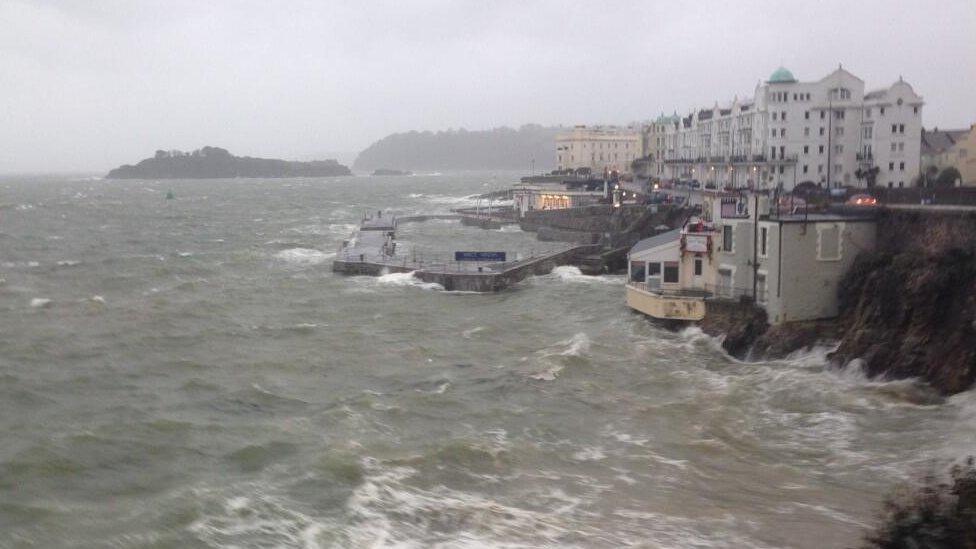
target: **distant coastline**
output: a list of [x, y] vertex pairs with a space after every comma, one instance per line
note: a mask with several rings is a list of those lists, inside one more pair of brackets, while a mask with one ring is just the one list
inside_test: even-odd
[[413, 172], [401, 170], [384, 168], [378, 168], [373, 171], [372, 176], [406, 176], [413, 175]]
[[374, 143], [358, 154], [352, 166], [358, 171], [375, 170], [395, 166], [402, 170], [419, 172], [459, 170], [529, 170], [533, 168], [545, 171], [554, 168], [555, 154], [553, 148], [555, 137], [561, 128], [529, 124], [516, 129], [504, 127], [481, 131], [453, 130], [436, 132], [416, 131], [392, 134]]
[[306, 162], [234, 156], [225, 149], [207, 146], [191, 152], [157, 150], [153, 157], [145, 159], [134, 165], [124, 165], [109, 172], [105, 177], [111, 179], [185, 179], [252, 178], [327, 177], [351, 175], [349, 168], [333, 160], [310, 161]]

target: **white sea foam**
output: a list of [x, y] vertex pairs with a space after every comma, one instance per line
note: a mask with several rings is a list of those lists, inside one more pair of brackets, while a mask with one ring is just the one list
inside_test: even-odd
[[[532, 494], [532, 499], [547, 511], [537, 511], [508, 505], [472, 491], [459, 491], [440, 485], [424, 488], [408, 483], [417, 470], [407, 467], [383, 467], [370, 460], [365, 460], [368, 475], [348, 500], [346, 506], [351, 518], [344, 532], [350, 547], [520, 547], [558, 544], [561, 535], [577, 528], [573, 515], [584, 499], [568, 495], [556, 488]], [[439, 530], [449, 520], [453, 530], [448, 538]]]
[[335, 253], [326, 253], [318, 250], [305, 248], [291, 248], [276, 253], [275, 257], [280, 260], [293, 264], [306, 266], [313, 265], [318, 265], [335, 256]]
[[589, 351], [590, 345], [590, 340], [586, 333], [578, 332], [570, 339], [559, 343], [568, 345], [566, 349], [560, 353], [563, 356], [580, 356]]
[[953, 396], [947, 401], [957, 412], [952, 431], [953, 437], [946, 437], [944, 448], [940, 449], [942, 454], [950, 459], [957, 459], [962, 456], [976, 455], [976, 391], [970, 390]]
[[[451, 196], [435, 194], [413, 193], [407, 196], [411, 198], [423, 200], [431, 204], [460, 206], [465, 205], [475, 206], [479, 202], [477, 194], [469, 195], [461, 197], [457, 196]], [[481, 202], [487, 205], [486, 201], [482, 200]]]
[[622, 443], [629, 445], [640, 446], [642, 447], [647, 445], [650, 439], [635, 437], [627, 433], [623, 433], [612, 429], [607, 429], [606, 435]]
[[347, 235], [357, 228], [357, 224], [345, 223], [333, 223], [328, 225], [329, 232], [343, 235]]
[[624, 284], [624, 276], [612, 275], [600, 275], [598, 276], [584, 275], [577, 266], [561, 265], [552, 270], [551, 276], [563, 282], [580, 283]]
[[408, 286], [415, 287], [427, 290], [444, 290], [442, 285], [435, 283], [428, 283], [423, 281], [415, 276], [415, 271], [403, 273], [390, 273], [379, 276], [375, 279], [379, 284], [393, 286]]
[[604, 459], [606, 456], [602, 448], [594, 446], [587, 446], [573, 453], [572, 458], [577, 461], [598, 461]]
[[322, 547], [320, 538], [326, 526], [323, 522], [296, 510], [294, 505], [283, 499], [268, 494], [265, 486], [254, 486], [247, 496], [232, 496], [209, 508], [201, 517], [189, 525], [188, 529], [209, 545], [224, 546], [258, 545], [272, 547], [293, 547], [316, 548]]
[[107, 302], [106, 301], [104, 297], [100, 295], [95, 295], [90, 298], [90, 301], [97, 303], [103, 304]]
[[62, 260], [57, 262], [58, 267], [59, 266], [76, 266], [80, 264], [80, 261], [74, 260]]
[[565, 366], [560, 357], [578, 357], [582, 356], [588, 352], [590, 347], [590, 340], [586, 333], [580, 332], [566, 340], [559, 341], [551, 348], [543, 349], [537, 353], [539, 361], [548, 365], [548, 367], [533, 374], [529, 375], [530, 378], [542, 381], [551, 381], [555, 379]]
[[48, 307], [52, 302], [52, 300], [47, 298], [32, 298], [29, 305], [33, 308], [41, 308]]

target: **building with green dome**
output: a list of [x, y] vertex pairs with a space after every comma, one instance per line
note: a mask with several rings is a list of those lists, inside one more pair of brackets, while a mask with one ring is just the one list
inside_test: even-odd
[[766, 81], [757, 83], [752, 97], [736, 97], [729, 103], [696, 108], [679, 115], [661, 116], [644, 126], [642, 152], [648, 166], [642, 172], [665, 181], [695, 182], [704, 189], [743, 188], [789, 191], [801, 183], [824, 187], [910, 186], [919, 173], [923, 99], [901, 78], [889, 86], [871, 91], [866, 90], [864, 81], [840, 66], [819, 80], [799, 81], [788, 68], [781, 66], [774, 70]]
[[795, 83], [797, 81], [791, 72], [787, 69], [781, 66], [773, 72], [767, 82], [770, 84], [791, 83]]

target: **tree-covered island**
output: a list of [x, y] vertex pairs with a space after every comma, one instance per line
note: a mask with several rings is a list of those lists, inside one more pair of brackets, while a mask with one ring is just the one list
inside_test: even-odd
[[134, 165], [124, 165], [109, 172], [106, 177], [112, 179], [194, 179], [217, 178], [277, 178], [300, 177], [322, 177], [351, 175], [350, 169], [333, 159], [307, 162], [234, 156], [226, 150], [221, 148], [207, 146], [191, 152], [157, 150], [153, 157], [145, 159]]

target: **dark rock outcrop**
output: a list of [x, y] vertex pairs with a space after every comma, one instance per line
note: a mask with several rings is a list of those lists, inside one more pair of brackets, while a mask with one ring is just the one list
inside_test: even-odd
[[738, 358], [746, 358], [752, 355], [752, 351], [756, 341], [768, 330], [767, 316], [764, 310], [747, 302], [710, 301], [707, 305], [707, 313], [705, 318], [697, 325], [707, 334], [719, 337], [723, 337], [722, 346], [729, 354]]
[[953, 394], [970, 388], [976, 380], [976, 214], [961, 212], [941, 212], [889, 211], [879, 218], [877, 251], [860, 256], [840, 286], [840, 324], [844, 331], [839, 347], [833, 358], [840, 364], [860, 357], [868, 375], [895, 378], [917, 377], [926, 381], [943, 394]]
[[976, 380], [976, 255], [970, 250], [953, 248], [935, 253], [882, 253], [867, 254], [859, 258], [841, 288], [841, 321], [846, 331], [833, 358], [842, 363], [858, 358], [863, 360], [866, 373], [872, 376], [882, 375], [891, 378], [920, 377], [943, 393], [950, 394], [968, 389]]
[[124, 165], [109, 172], [106, 177], [112, 179], [186, 179], [231, 178], [239, 177], [250, 178], [323, 177], [350, 175], [350, 170], [335, 160], [328, 160], [304, 162], [232, 156], [226, 149], [214, 147], [205, 147], [187, 154], [180, 151], [157, 151], [154, 157], [145, 159], [134, 165]]

